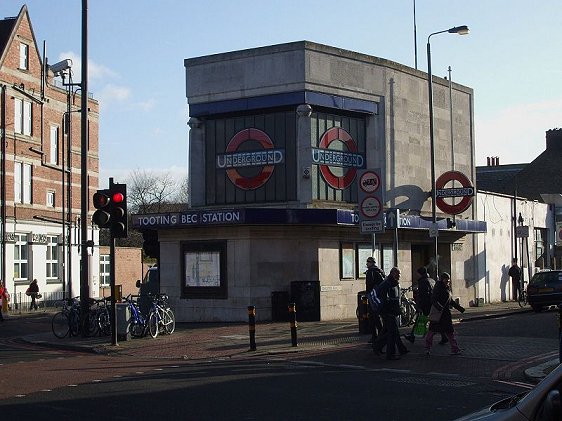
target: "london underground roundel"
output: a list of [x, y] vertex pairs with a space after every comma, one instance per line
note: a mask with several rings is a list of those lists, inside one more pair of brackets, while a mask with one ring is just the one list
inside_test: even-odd
[[[226, 168], [226, 173], [231, 182], [239, 188], [245, 190], [254, 190], [264, 185], [272, 175], [275, 165], [283, 161], [283, 150], [275, 149], [273, 143], [269, 136], [264, 132], [255, 128], [248, 128], [242, 130], [235, 134], [229, 142], [224, 153], [217, 156], [217, 168]], [[242, 174], [241, 171], [252, 171], [253, 175]], [[247, 169], [253, 167], [253, 171]], [[255, 146], [258, 146], [257, 151]], [[252, 146], [254, 149], [250, 150]]]
[[[325, 132], [321, 137], [318, 148], [313, 150], [313, 163], [318, 164], [322, 176], [328, 185], [336, 189], [344, 189], [350, 186], [356, 177], [357, 169], [363, 167], [364, 157], [359, 154], [355, 141], [347, 131], [339, 127], [333, 127]], [[347, 151], [337, 150], [329, 147], [335, 142], [341, 142]], [[334, 168], [338, 169], [334, 173]]]
[[[436, 189], [436, 206], [442, 211], [448, 214], [455, 215], [464, 212], [472, 204], [474, 193], [474, 189], [470, 181], [466, 175], [458, 171], [447, 171], [437, 178], [435, 187]], [[463, 197], [458, 204], [449, 204], [443, 199], [446, 197]], [[452, 181], [457, 181], [461, 184], [462, 188], [452, 188], [446, 189], [445, 185]]]

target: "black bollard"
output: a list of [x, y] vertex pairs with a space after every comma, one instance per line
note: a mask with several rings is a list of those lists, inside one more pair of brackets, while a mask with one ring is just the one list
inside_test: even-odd
[[249, 326], [250, 347], [250, 351], [254, 351], [258, 348], [256, 348], [255, 335], [255, 320], [256, 310], [255, 306], [248, 306]]
[[296, 304], [294, 303], [290, 303], [288, 307], [290, 323], [291, 333], [291, 343], [293, 347], [294, 347], [298, 346], [297, 341], [297, 330], [296, 309]]

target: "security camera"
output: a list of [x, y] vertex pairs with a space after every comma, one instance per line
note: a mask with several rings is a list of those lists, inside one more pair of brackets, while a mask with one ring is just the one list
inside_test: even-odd
[[52, 65], [48, 65], [51, 70], [55, 75], [60, 73], [72, 67], [72, 60], [70, 59], [66, 59]]

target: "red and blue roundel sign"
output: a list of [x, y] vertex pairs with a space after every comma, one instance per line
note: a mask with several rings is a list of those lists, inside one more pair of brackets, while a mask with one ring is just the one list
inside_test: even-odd
[[[281, 149], [275, 149], [272, 141], [266, 133], [256, 128], [248, 128], [242, 130], [235, 134], [229, 142], [227, 146], [224, 154], [217, 154], [217, 168], [222, 169], [226, 169], [226, 173], [231, 182], [239, 188], [245, 190], [254, 190], [264, 185], [272, 175], [275, 165], [283, 162], [284, 158], [284, 151]], [[249, 171], [254, 175], [247, 175]]]
[[[339, 127], [333, 127], [325, 132], [320, 139], [318, 148], [313, 148], [313, 163], [318, 165], [322, 176], [328, 185], [336, 189], [342, 190], [350, 186], [356, 177], [357, 169], [363, 167], [364, 159], [362, 155], [358, 153], [357, 145], [351, 135], [345, 130]], [[330, 149], [330, 146], [335, 142], [341, 142], [347, 151], [342, 150]], [[338, 168], [336, 174], [333, 168]]]

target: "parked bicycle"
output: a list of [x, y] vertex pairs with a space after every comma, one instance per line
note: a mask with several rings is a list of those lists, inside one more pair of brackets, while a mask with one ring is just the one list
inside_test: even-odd
[[101, 299], [91, 299], [91, 303], [88, 315], [88, 322], [86, 327], [87, 331], [86, 336], [107, 335], [111, 335], [111, 325], [110, 298], [103, 298]]
[[145, 318], [140, 310], [137, 301], [133, 298], [137, 298], [139, 296], [134, 296], [130, 294], [123, 300], [128, 304], [130, 312], [130, 318], [128, 322], [128, 331], [132, 336], [137, 338], [144, 337], [148, 331], [148, 327], [147, 318]]
[[401, 288], [401, 294], [400, 301], [401, 313], [399, 321], [400, 321], [400, 327], [404, 327], [412, 325], [414, 323], [417, 311], [417, 307], [416, 303], [413, 298], [408, 297], [406, 293], [414, 291], [411, 286], [407, 288]]
[[71, 298], [57, 303], [57, 306], [62, 306], [62, 310], [54, 315], [52, 319], [52, 329], [53, 333], [56, 337], [61, 339], [67, 336], [77, 336], [81, 330], [79, 297]]
[[175, 329], [175, 316], [168, 304], [168, 295], [163, 294], [152, 295], [152, 304], [149, 312], [148, 321], [148, 330], [152, 338], [156, 338], [159, 333], [172, 334]]

